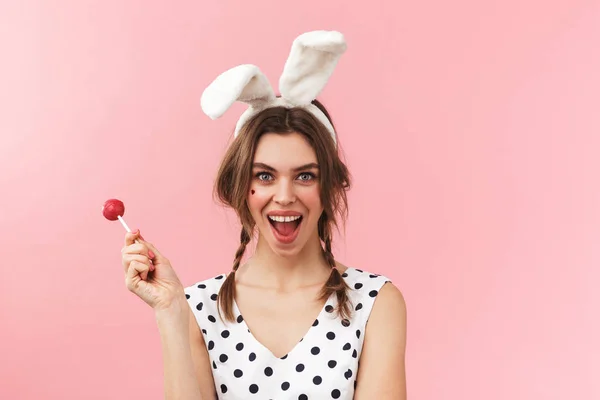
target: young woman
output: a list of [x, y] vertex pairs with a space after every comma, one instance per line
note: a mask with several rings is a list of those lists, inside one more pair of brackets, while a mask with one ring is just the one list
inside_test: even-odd
[[[235, 210], [241, 222], [240, 244], [231, 271], [186, 287], [181, 284], [168, 259], [136, 232], [126, 235], [123, 256], [127, 287], [154, 309], [160, 333], [164, 358], [166, 399], [315, 399], [406, 400], [405, 368], [406, 308], [402, 293], [384, 276], [345, 266], [335, 260], [331, 250], [332, 232], [347, 217], [346, 190], [351, 186], [348, 170], [338, 155], [336, 135], [330, 116], [321, 103], [313, 99], [310, 106], [283, 106], [272, 98], [274, 104], [255, 111], [238, 126], [236, 137], [223, 159], [215, 185], [215, 193], [222, 202]], [[257, 243], [252, 255], [242, 262], [247, 246], [255, 236]]]

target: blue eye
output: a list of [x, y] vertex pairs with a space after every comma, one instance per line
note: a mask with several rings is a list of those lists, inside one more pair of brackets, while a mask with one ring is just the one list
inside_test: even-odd
[[272, 177], [271, 174], [264, 172], [260, 172], [255, 175], [260, 181], [266, 181], [271, 180]]
[[[303, 181], [307, 181], [311, 180], [315, 178], [315, 175], [311, 173], [303, 173], [299, 175], [300, 180]], [[306, 177], [304, 179], [300, 178], [302, 177]]]

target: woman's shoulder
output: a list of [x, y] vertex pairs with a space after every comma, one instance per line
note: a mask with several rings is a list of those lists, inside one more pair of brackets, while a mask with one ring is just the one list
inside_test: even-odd
[[217, 293], [224, 282], [228, 274], [220, 274], [215, 276], [198, 281], [195, 282], [184, 287], [185, 294], [191, 294], [191, 293], [200, 291], [205, 292], [216, 291]]
[[387, 283], [392, 281], [390, 278], [377, 272], [360, 268], [350, 267], [337, 263], [337, 267], [340, 272], [342, 272], [342, 276], [348, 285], [352, 288], [357, 289], [365, 286], [374, 287], [380, 287]]
[[386, 303], [386, 307], [391, 304], [398, 305], [403, 302], [403, 298], [402, 294], [398, 288], [389, 277], [380, 273], [359, 268], [348, 267], [338, 264], [338, 270], [343, 271], [342, 276], [351, 290], [350, 297], [355, 301], [360, 301], [361, 307], [365, 307], [369, 311], [375, 307], [375, 303]]
[[214, 324], [218, 313], [218, 306], [217, 301], [221, 286], [222, 286], [226, 278], [226, 274], [220, 274], [210, 278], [201, 280], [187, 286], [184, 286], [184, 292], [187, 301], [197, 319], [199, 326], [202, 315]]

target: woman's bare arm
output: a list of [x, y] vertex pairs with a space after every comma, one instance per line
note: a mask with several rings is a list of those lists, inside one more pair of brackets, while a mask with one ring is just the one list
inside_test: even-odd
[[166, 400], [211, 400], [215, 398], [214, 386], [211, 382], [212, 389], [202, 387], [197, 372], [197, 367], [193, 357], [193, 347], [197, 353], [200, 344], [197, 339], [193, 343], [190, 331], [190, 322], [195, 322], [195, 320], [190, 321], [190, 309], [185, 298], [173, 303], [168, 309], [154, 311], [161, 339], [164, 370], [164, 391]]
[[210, 400], [217, 399], [211, 365], [207, 349], [205, 344], [204, 337], [192, 311], [188, 306], [189, 312], [189, 333], [191, 353], [195, 368], [195, 373], [200, 385], [203, 400]]
[[392, 283], [387, 283], [380, 289], [367, 324], [362, 353], [360, 359], [354, 400], [368, 400], [372, 399], [385, 400], [406, 400], [405, 354], [406, 338], [406, 305], [401, 292]]

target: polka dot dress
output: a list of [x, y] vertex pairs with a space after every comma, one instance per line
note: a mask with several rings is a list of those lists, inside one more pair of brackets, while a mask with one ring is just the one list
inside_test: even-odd
[[294, 399], [302, 400], [315, 399], [352, 399], [356, 385], [358, 362], [362, 349], [365, 327], [378, 292], [389, 278], [349, 267], [342, 276], [351, 288], [350, 298], [354, 312], [351, 319], [342, 319], [333, 312], [337, 302], [335, 293], [329, 298], [318, 316], [305, 335], [288, 354], [280, 358], [275, 357], [270, 351], [254, 338], [236, 304], [234, 304], [235, 322], [223, 322], [219, 317], [217, 309], [217, 295], [226, 275], [220, 275], [185, 288], [186, 297], [204, 336], [210, 360], [218, 398], [223, 400], [254, 399], [271, 399], [275, 400]]

